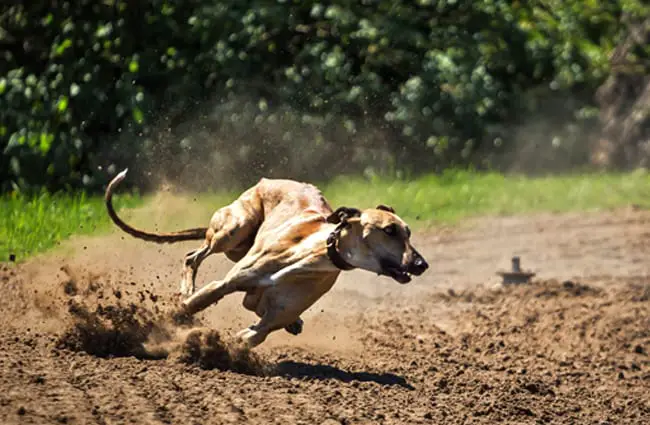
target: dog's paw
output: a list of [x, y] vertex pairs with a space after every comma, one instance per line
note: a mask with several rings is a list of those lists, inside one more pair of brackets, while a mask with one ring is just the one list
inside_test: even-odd
[[299, 318], [294, 322], [284, 328], [286, 332], [296, 336], [302, 333], [304, 324], [303, 320]]

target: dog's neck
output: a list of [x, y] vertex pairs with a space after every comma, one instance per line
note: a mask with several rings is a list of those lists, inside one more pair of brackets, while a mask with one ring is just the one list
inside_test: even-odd
[[[337, 238], [337, 242], [335, 246], [339, 257], [348, 265], [352, 268], [358, 268], [373, 272], [377, 270], [377, 265], [365, 255], [362, 254], [367, 250], [361, 234], [362, 230], [357, 224], [343, 228]], [[337, 269], [346, 270], [336, 264]], [[333, 263], [332, 259], [328, 251], [328, 256]]]
[[341, 253], [339, 246], [341, 243], [341, 233], [346, 229], [342, 229], [339, 225], [328, 235], [327, 244], [327, 254], [330, 260], [334, 266], [341, 270], [347, 271], [357, 268], [348, 262], [344, 257], [345, 256], [350, 257], [349, 253]]

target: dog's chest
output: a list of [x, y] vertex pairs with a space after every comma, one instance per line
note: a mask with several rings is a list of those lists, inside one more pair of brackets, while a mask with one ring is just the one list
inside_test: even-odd
[[338, 277], [338, 273], [321, 273], [312, 275], [307, 279], [302, 279], [297, 276], [290, 277], [279, 284], [268, 288], [264, 290], [265, 295], [276, 307], [284, 309], [294, 311], [298, 313], [307, 309], [330, 290]]

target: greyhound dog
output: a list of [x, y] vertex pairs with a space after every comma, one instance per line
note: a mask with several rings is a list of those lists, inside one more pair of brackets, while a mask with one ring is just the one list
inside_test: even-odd
[[[420, 276], [430, 267], [410, 242], [411, 233], [408, 226], [391, 207], [383, 205], [368, 209], [343, 207], [333, 210], [319, 189], [312, 185], [291, 180], [262, 178], [259, 182], [245, 191], [232, 203], [219, 209], [213, 214], [208, 227], [190, 229], [169, 233], [153, 233], [137, 229], [124, 222], [116, 213], [112, 204], [112, 195], [115, 188], [126, 176], [127, 170], [123, 170], [109, 184], [105, 193], [105, 203], [109, 216], [118, 227], [134, 237], [157, 243], [170, 243], [193, 240], [203, 240], [202, 246], [185, 254], [179, 291], [184, 298], [179, 307], [179, 313], [191, 316], [235, 292], [244, 292], [243, 307], [257, 314], [260, 319], [258, 323], [240, 331], [236, 336], [245, 346], [252, 348], [262, 343], [272, 331], [283, 329], [295, 336], [302, 332], [303, 322], [300, 315], [332, 288], [341, 271], [361, 269], [390, 277], [401, 284], [411, 282], [411, 275]], [[210, 282], [195, 292], [195, 282], [198, 268], [207, 257], [216, 253], [223, 253], [236, 264], [222, 279]]]

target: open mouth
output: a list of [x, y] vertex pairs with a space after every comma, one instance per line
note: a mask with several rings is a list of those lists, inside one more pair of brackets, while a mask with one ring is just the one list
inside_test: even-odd
[[403, 284], [411, 281], [411, 275], [407, 272], [405, 268], [400, 265], [395, 265], [387, 262], [383, 262], [382, 267], [382, 274], [388, 276], [392, 278], [398, 282]]

